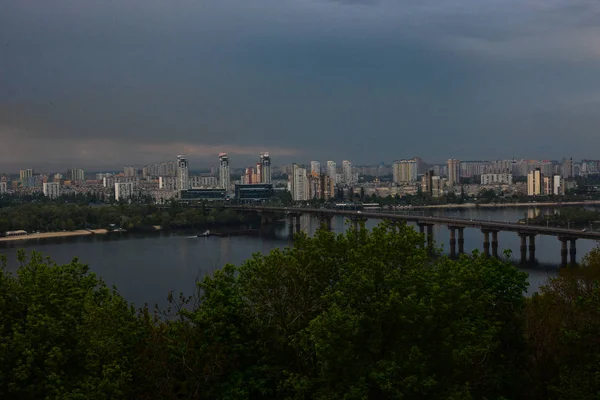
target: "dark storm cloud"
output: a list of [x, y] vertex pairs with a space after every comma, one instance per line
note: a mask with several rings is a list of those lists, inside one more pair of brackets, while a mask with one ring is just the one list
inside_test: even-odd
[[155, 0], [57, 1], [0, 0], [0, 168], [13, 168], [36, 163], [106, 166], [159, 161], [187, 148], [195, 164], [211, 164], [219, 151], [230, 151], [238, 164], [248, 163], [261, 149], [270, 150], [277, 162], [348, 158], [358, 162], [378, 162], [419, 155], [427, 159], [529, 157], [533, 158], [596, 157], [588, 150], [599, 145], [597, 108], [600, 103], [600, 80], [596, 77], [600, 62], [600, 24], [598, 3], [584, 0], [452, 0], [393, 1], [389, 0], [276, 0], [169, 1]]

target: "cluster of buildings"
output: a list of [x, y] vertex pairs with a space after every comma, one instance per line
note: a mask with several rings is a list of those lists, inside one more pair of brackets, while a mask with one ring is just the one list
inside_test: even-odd
[[[374, 195], [382, 197], [412, 195], [420, 193], [435, 197], [458, 192], [476, 196], [481, 189], [492, 189], [499, 193], [535, 196], [548, 194], [563, 195], [566, 190], [575, 187], [574, 177], [600, 174], [600, 160], [584, 160], [575, 164], [571, 158], [565, 158], [560, 161], [538, 160], [463, 161], [449, 158], [445, 164], [428, 164], [418, 157], [397, 160], [390, 165], [384, 164], [354, 167], [349, 160], [343, 160], [340, 165], [334, 161], [311, 161], [307, 165], [292, 164], [281, 168], [273, 167], [270, 154], [263, 151], [255, 164], [243, 169], [233, 182], [228, 153], [219, 153], [217, 167], [212, 166], [209, 173], [190, 175], [188, 156], [179, 154], [176, 159], [146, 166], [140, 169], [126, 165], [121, 173], [99, 173], [86, 175], [83, 169], [76, 168], [54, 174], [36, 174], [33, 169], [22, 169], [18, 178], [10, 180], [5, 176], [0, 177], [0, 194], [13, 193], [25, 194], [39, 192], [50, 198], [79, 193], [93, 193], [105, 199], [112, 197], [119, 201], [127, 201], [140, 196], [149, 196], [159, 203], [174, 199], [186, 202], [205, 200], [220, 200], [233, 198], [251, 201], [264, 200], [272, 196], [279, 190], [288, 189], [294, 201], [306, 201], [314, 199], [329, 199], [360, 192], [366, 195]], [[273, 180], [274, 172], [288, 178]]]

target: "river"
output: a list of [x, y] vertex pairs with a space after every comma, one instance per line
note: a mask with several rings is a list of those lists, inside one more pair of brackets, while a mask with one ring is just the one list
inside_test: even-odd
[[[19, 241], [0, 244], [0, 253], [8, 255], [10, 271], [16, 269], [16, 254], [19, 249], [39, 251], [59, 263], [66, 263], [77, 256], [110, 285], [116, 285], [125, 298], [138, 306], [158, 304], [163, 307], [167, 304], [166, 298], [169, 291], [193, 294], [196, 280], [228, 263], [239, 265], [256, 252], [267, 252], [276, 247], [283, 247], [290, 244], [287, 226], [281, 225], [271, 232], [256, 236], [189, 238], [190, 232], [140, 234], [132, 234]], [[536, 243], [537, 266], [522, 269], [529, 273], [530, 292], [536, 291], [547, 278], [556, 274], [560, 260], [560, 243], [556, 237], [537, 235]], [[456, 211], [427, 211], [425, 215], [442, 215], [473, 219], [485, 219], [514, 222], [526, 215], [532, 216], [538, 213], [555, 212], [551, 209], [526, 208], [506, 208], [502, 209], [467, 209]], [[516, 261], [519, 254], [520, 241], [516, 233], [499, 232], [499, 250], [510, 249]], [[464, 229], [465, 252], [483, 248], [483, 236], [478, 229]], [[446, 226], [434, 226], [434, 235], [437, 245], [448, 249], [449, 232]], [[596, 242], [587, 240], [577, 240], [577, 260], [596, 246]], [[318, 220], [304, 215], [301, 219], [302, 229], [311, 235], [319, 226]], [[336, 217], [333, 221], [333, 229], [337, 232], [343, 232], [348, 226], [344, 217]], [[378, 220], [369, 220], [366, 225], [369, 229], [377, 224]]]

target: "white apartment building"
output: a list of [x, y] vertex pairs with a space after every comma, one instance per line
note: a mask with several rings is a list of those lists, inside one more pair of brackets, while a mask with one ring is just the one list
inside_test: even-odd
[[327, 173], [331, 179], [333, 179], [337, 184], [338, 182], [338, 181], [336, 177], [337, 171], [337, 167], [335, 162], [333, 161], [327, 161]]
[[506, 184], [511, 185], [513, 182], [513, 177], [512, 173], [490, 173], [488, 174], [482, 174], [480, 183], [483, 185]]
[[177, 190], [189, 190], [189, 179], [188, 162], [186, 154], [181, 154], [177, 156]]
[[417, 180], [418, 166], [418, 162], [413, 159], [409, 160], [401, 160], [393, 162], [393, 179], [394, 183], [399, 184], [406, 184], [418, 181]]
[[350, 161], [346, 160], [345, 159], [342, 163], [343, 182], [349, 185], [353, 184], [354, 182], [353, 183], [352, 165]]
[[59, 197], [60, 195], [60, 187], [58, 182], [47, 182], [43, 183], [43, 194], [51, 199], [55, 199]]
[[311, 174], [316, 174], [320, 175], [321, 171], [321, 166], [319, 161], [311, 161]]
[[[216, 176], [191, 176], [189, 179], [191, 189], [192, 188], [214, 188], [218, 187], [218, 180]], [[160, 176], [159, 181], [160, 186], [160, 178], [164, 178]]]
[[177, 177], [171, 176], [160, 176], [159, 179], [159, 189], [170, 190], [170, 191], [177, 190]]
[[219, 163], [220, 161], [219, 172], [220, 177], [219, 182], [221, 188], [225, 190], [225, 194], [229, 196], [231, 188], [230, 179], [231, 179], [230, 174], [229, 159], [227, 153], [220, 153], [219, 156]]
[[7, 183], [5, 182], [0, 182], [0, 195], [3, 195], [7, 193]]
[[562, 177], [559, 175], [554, 175], [553, 178], [553, 186], [552, 184], [553, 189], [552, 193], [555, 195], [564, 195], [564, 183]]
[[293, 201], [302, 201], [309, 200], [310, 190], [309, 182], [307, 176], [306, 169], [298, 167], [295, 163], [292, 166], [292, 173], [290, 181], [290, 189]]
[[70, 177], [72, 181], [84, 181], [85, 179], [85, 174], [83, 169], [71, 169], [70, 172]]
[[115, 183], [115, 200], [118, 200], [117, 201], [130, 199], [135, 196], [133, 195], [135, 194], [134, 189], [134, 184], [130, 182], [126, 183]]

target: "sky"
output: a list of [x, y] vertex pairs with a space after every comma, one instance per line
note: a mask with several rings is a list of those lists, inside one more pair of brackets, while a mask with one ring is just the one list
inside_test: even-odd
[[99, 170], [171, 160], [179, 153], [188, 153], [191, 168], [215, 165], [219, 151], [229, 152], [233, 167], [243, 167], [257, 160], [261, 151], [270, 151], [274, 164], [348, 159], [357, 164], [386, 162], [418, 156], [429, 162], [444, 162], [449, 158], [468, 160], [516, 158], [547, 159], [600, 157], [600, 3], [596, 0], [49, 0], [0, 0], [0, 171], [14, 171], [21, 168], [54, 169], [79, 167]]

